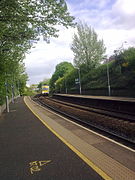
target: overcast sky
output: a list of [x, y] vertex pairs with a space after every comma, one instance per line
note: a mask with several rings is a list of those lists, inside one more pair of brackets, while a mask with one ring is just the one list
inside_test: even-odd
[[[98, 35], [99, 39], [103, 39], [105, 45], [107, 49], [106, 51], [106, 55], [111, 55], [115, 49], [119, 48], [123, 44], [124, 48], [131, 46], [135, 46], [135, 0], [66, 0], [68, 7], [69, 11], [76, 19], [76, 21], [85, 21], [89, 26], [93, 27]], [[72, 43], [72, 40], [75, 29], [71, 28], [67, 29], [65, 28], [61, 28], [58, 38], [51, 38], [50, 44], [46, 44], [46, 42], [41, 39], [35, 46], [36, 47], [31, 49], [31, 53], [26, 55], [25, 64], [27, 73], [29, 77], [28, 85], [29, 85], [38, 83], [43, 80], [51, 77], [55, 70], [55, 66], [59, 63], [63, 61], [67, 61], [73, 63], [73, 59], [74, 57], [72, 52], [70, 48]]]

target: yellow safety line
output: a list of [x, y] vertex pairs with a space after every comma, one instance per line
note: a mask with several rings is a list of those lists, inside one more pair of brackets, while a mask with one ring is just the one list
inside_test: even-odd
[[65, 139], [56, 132], [45, 122], [36, 114], [28, 104], [25, 99], [25, 98], [24, 96], [24, 101], [27, 106], [32, 112], [45, 126], [54, 134], [65, 144], [74, 152], [85, 162], [95, 171], [103, 178], [106, 180], [111, 180], [113, 179], [109, 176], [102, 170], [98, 167], [84, 155], [72, 145], [68, 143]]

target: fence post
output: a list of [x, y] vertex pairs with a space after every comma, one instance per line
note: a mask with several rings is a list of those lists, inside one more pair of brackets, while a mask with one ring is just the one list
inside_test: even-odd
[[6, 109], [8, 113], [9, 111], [9, 103], [8, 96], [6, 96]]

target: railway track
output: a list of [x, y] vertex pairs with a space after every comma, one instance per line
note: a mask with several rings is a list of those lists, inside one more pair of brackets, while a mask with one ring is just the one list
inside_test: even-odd
[[78, 121], [84, 124], [86, 124], [95, 128], [97, 128], [101, 130], [123, 139], [132, 143], [135, 143], [135, 120], [134, 122], [135, 117], [132, 115], [128, 114], [124, 114], [116, 112], [113, 111], [113, 112], [105, 110], [87, 107], [83, 106], [73, 103], [71, 103], [47, 97], [41, 97], [43, 96], [36, 98], [34, 98], [35, 101], [39, 103], [43, 106], [45, 106], [55, 111], [76, 121]]
[[87, 107], [87, 104], [86, 106], [82, 106], [78, 104], [77, 104], [74, 102], [70, 103], [65, 101], [61, 101], [53, 98], [51, 98], [51, 101], [65, 105], [72, 107], [75, 107], [79, 109], [91, 112], [94, 112], [99, 114], [108, 116], [120, 119], [131, 122], [135, 122], [135, 116], [132, 114], [125, 112], [120, 112], [112, 110], [107, 110], [96, 108], [91, 107]]

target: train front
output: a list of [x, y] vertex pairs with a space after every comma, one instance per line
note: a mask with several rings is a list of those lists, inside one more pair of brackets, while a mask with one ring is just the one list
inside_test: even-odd
[[49, 86], [47, 85], [43, 85], [42, 88], [42, 93], [41, 91], [42, 95], [47, 95], [48, 97], [49, 93]]

